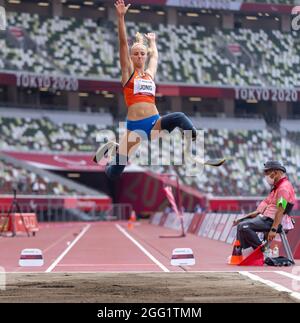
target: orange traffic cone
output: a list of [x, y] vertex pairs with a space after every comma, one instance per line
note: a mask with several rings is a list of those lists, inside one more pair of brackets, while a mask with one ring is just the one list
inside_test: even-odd
[[132, 211], [131, 216], [130, 214], [130, 219], [132, 222], [136, 222], [136, 215], [135, 211]]
[[136, 215], [135, 211], [132, 211], [132, 212], [128, 221], [128, 229], [133, 229], [134, 224], [136, 221]]
[[233, 265], [238, 265], [242, 262], [243, 258], [242, 254], [242, 250], [239, 239], [238, 241], [237, 239], [234, 244], [233, 250], [231, 255], [228, 260], [228, 264]]

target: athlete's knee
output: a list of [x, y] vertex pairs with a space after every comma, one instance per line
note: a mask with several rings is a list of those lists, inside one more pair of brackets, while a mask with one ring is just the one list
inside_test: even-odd
[[123, 172], [126, 166], [128, 161], [128, 157], [117, 154], [116, 155], [114, 159], [110, 164], [106, 166], [105, 171], [106, 175], [111, 179], [114, 180], [119, 178]]
[[172, 113], [169, 115], [175, 118], [182, 118], [186, 117], [185, 113], [181, 112], [176, 112]]
[[166, 117], [166, 119], [169, 119], [174, 121], [174, 122], [183, 120], [183, 119], [187, 118], [185, 114], [186, 113], [180, 112], [174, 112], [172, 113], [171, 113], [165, 116], [162, 118]]
[[196, 138], [196, 129], [190, 119], [182, 112], [174, 112], [162, 117], [161, 120], [161, 128], [164, 130], [168, 130], [169, 132], [173, 131], [176, 127], [180, 128], [182, 130], [191, 130], [192, 132], [192, 138]]
[[175, 113], [170, 113], [166, 115], [161, 118], [161, 125], [162, 129], [168, 130], [179, 124], [181, 120], [185, 118], [185, 114], [181, 112], [173, 112]]
[[106, 167], [105, 172], [108, 178], [112, 180], [115, 180], [119, 178], [123, 172], [125, 167], [126, 166], [118, 165], [109, 165], [107, 166]]

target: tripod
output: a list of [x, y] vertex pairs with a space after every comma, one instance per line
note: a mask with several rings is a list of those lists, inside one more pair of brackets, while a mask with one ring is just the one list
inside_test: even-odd
[[17, 201], [16, 194], [16, 189], [13, 189], [13, 200], [9, 208], [8, 212], [6, 216], [6, 223], [3, 224], [1, 228], [0, 235], [2, 235], [6, 224], [8, 225], [10, 218], [11, 217], [12, 217], [11, 221], [12, 225], [12, 237], [16, 236], [15, 220], [14, 216], [15, 217], [14, 213], [15, 211], [18, 213], [19, 213], [22, 223], [26, 231], [28, 238], [30, 235], [28, 229], [25, 223], [24, 218], [22, 214], [21, 209]]

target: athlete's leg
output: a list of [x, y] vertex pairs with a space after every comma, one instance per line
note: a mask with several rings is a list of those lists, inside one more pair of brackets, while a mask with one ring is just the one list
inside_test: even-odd
[[139, 145], [141, 141], [141, 140], [140, 136], [136, 133], [128, 130], [127, 131], [123, 136], [120, 142], [118, 149], [115, 156], [112, 161], [106, 167], [105, 172], [107, 176], [111, 179], [118, 179], [124, 170], [128, 162], [129, 156], [133, 154], [135, 152]]
[[[180, 112], [174, 112], [176, 113], [171, 113], [164, 116], [158, 119], [151, 132], [151, 139], [155, 139], [160, 136], [160, 130], [166, 130], [171, 133], [177, 127], [183, 131], [190, 130], [192, 135], [191, 137], [194, 142], [197, 136], [197, 130], [194, 126], [192, 122], [184, 113]], [[191, 154], [191, 141], [187, 139], [187, 145], [186, 143], [185, 151], [190, 158], [197, 163], [203, 165], [213, 166], [217, 167], [222, 165], [225, 161], [224, 158], [208, 160], [204, 161], [203, 157], [199, 159], [198, 157]]]
[[[192, 139], [192, 141], [196, 141], [197, 131], [192, 122], [184, 113], [180, 112], [174, 112], [176, 113], [171, 113], [164, 116], [158, 119], [151, 132], [151, 140], [156, 139], [161, 136], [165, 132], [161, 130], [165, 130], [171, 133], [175, 128], [179, 128], [182, 132], [186, 131], [190, 131], [191, 135], [190, 139]], [[190, 154], [191, 148], [191, 141], [187, 140], [185, 146], [185, 153]]]
[[192, 122], [184, 113], [180, 112], [174, 112], [176, 113], [171, 113], [164, 116], [159, 119], [158, 119], [156, 123], [152, 129], [153, 133], [156, 130], [160, 131], [161, 130], [168, 130], [166, 131], [171, 132], [177, 127], [183, 131], [188, 130], [192, 131], [192, 139], [195, 140], [196, 138], [197, 132]]

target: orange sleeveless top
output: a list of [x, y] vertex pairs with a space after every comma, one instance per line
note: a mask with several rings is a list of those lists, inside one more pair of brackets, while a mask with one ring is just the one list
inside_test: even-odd
[[135, 70], [123, 88], [124, 96], [127, 107], [139, 102], [146, 102], [155, 104], [155, 95], [156, 87], [154, 82], [150, 75], [146, 73], [141, 77]]

